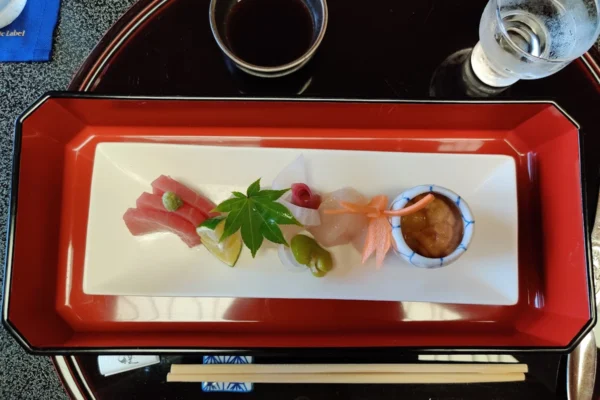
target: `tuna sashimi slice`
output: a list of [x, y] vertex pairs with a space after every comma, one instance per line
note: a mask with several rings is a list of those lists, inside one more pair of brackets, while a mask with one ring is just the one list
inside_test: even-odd
[[[195, 227], [197, 227], [206, 220], [206, 216], [195, 208], [185, 203], [182, 206], [172, 213], [190, 222]], [[144, 192], [136, 201], [137, 208], [142, 209], [149, 209], [168, 212], [163, 205], [162, 198], [160, 195]]]
[[291, 185], [292, 199], [292, 203], [298, 206], [317, 210], [321, 203], [321, 196], [313, 193], [309, 186], [303, 183], [295, 183]]
[[192, 190], [168, 176], [162, 175], [152, 182], [153, 193], [161, 196], [166, 192], [170, 191], [181, 197], [184, 202], [197, 209], [209, 217], [218, 215], [218, 213], [210, 213], [215, 207], [214, 203], [208, 199]]
[[200, 237], [197, 235], [195, 227], [189, 222], [175, 214], [165, 211], [160, 211], [149, 209], [145, 209], [129, 208], [123, 216], [124, 221], [132, 235], [138, 236], [156, 232], [171, 232], [177, 235], [190, 247], [198, 246], [201, 242]]

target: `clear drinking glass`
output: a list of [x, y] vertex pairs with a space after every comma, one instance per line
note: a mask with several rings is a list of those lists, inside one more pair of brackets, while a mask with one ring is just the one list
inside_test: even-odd
[[511, 85], [520, 79], [536, 79], [548, 76], [558, 71], [587, 51], [594, 43], [600, 32], [600, 0], [490, 0], [482, 15], [479, 31], [480, 40], [471, 52], [471, 65], [476, 76], [485, 84], [495, 87], [503, 87]]

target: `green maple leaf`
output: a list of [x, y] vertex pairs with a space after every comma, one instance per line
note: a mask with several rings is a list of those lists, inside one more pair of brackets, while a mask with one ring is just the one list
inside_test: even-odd
[[278, 225], [297, 225], [302, 226], [285, 206], [276, 201], [290, 189], [278, 190], [260, 190], [260, 178], [249, 186], [245, 195], [240, 192], [233, 192], [233, 197], [221, 203], [216, 207], [215, 211], [226, 213], [224, 230], [220, 242], [240, 230], [243, 242], [250, 250], [254, 258], [265, 239], [275, 243], [288, 245]]

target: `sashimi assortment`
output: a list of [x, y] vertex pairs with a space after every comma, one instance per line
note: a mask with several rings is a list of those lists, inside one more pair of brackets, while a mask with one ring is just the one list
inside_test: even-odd
[[390, 209], [388, 196], [380, 194], [369, 198], [353, 187], [344, 187], [329, 193], [319, 193], [310, 182], [304, 159], [301, 155], [277, 176], [270, 188], [262, 188], [260, 179], [250, 184], [245, 193], [233, 191], [230, 198], [216, 205], [212, 201], [169, 176], [161, 175], [151, 183], [153, 193], [143, 192], [136, 202], [137, 208], [128, 209], [123, 217], [128, 230], [136, 236], [159, 232], [172, 232], [191, 248], [203, 243], [208, 251], [229, 266], [235, 266], [244, 244], [250, 251], [253, 258], [266, 240], [279, 245], [278, 253], [282, 264], [299, 269], [308, 269], [315, 277], [323, 277], [334, 268], [335, 261], [327, 248], [352, 243], [362, 254], [363, 264], [374, 254], [376, 267], [381, 267], [388, 252], [394, 246], [391, 219], [400, 217], [407, 228], [404, 238], [414, 252], [426, 257], [432, 254], [442, 258], [457, 248], [462, 238], [462, 226], [451, 201], [438, 193], [425, 193], [407, 202], [401, 209]]
[[136, 208], [129, 208], [123, 216], [126, 226], [134, 236], [138, 236], [158, 232], [172, 232], [181, 238], [184, 243], [193, 248], [202, 242], [195, 229], [204, 222], [208, 217], [214, 215], [211, 211], [215, 206], [211, 201], [169, 177], [162, 175], [152, 183], [154, 194], [143, 192], [136, 201]]
[[211, 217], [218, 214], [211, 211], [215, 208], [215, 204], [212, 201], [190, 189], [186, 186], [180, 183], [168, 176], [162, 175], [152, 182], [153, 193], [162, 196], [168, 192], [172, 193], [180, 198], [185, 203], [193, 207], [202, 213], [207, 217]]
[[327, 211], [332, 210], [344, 210], [340, 203], [345, 202], [367, 205], [368, 199], [354, 188], [342, 188], [331, 193], [324, 195], [324, 199], [318, 210], [321, 222], [319, 226], [309, 228], [309, 231], [317, 241], [326, 247], [331, 247], [346, 244], [351, 242], [357, 237], [361, 236], [363, 231], [367, 229], [368, 219], [366, 215], [358, 214], [332, 214]]
[[291, 185], [292, 199], [292, 203], [297, 206], [310, 209], [318, 209], [321, 203], [321, 196], [317, 194], [313, 194], [312, 190], [304, 183], [295, 183]]
[[[312, 183], [309, 181], [303, 156], [301, 155], [293, 162], [281, 171], [272, 183], [271, 188], [275, 190], [282, 190], [288, 188], [292, 188], [291, 192], [288, 192], [278, 199], [278, 202], [284, 205], [304, 227], [311, 227], [321, 225], [321, 221], [320, 214], [317, 210], [321, 202], [321, 196], [313, 193], [309, 186]], [[297, 228], [284, 228], [284, 233], [300, 232]], [[294, 189], [295, 188], [296, 195], [294, 198]], [[307, 202], [311, 207], [305, 206]]]
[[[171, 212], [189, 222], [195, 227], [199, 226], [203, 222], [207, 219], [207, 215], [188, 204], [184, 203], [181, 206]], [[162, 197], [156, 194], [152, 194], [145, 192], [136, 200], [136, 205], [138, 209], [150, 209], [160, 211], [170, 211], [165, 206]]]
[[134, 236], [138, 236], [158, 232], [171, 232], [179, 236], [184, 243], [191, 247], [198, 246], [201, 242], [200, 237], [197, 235], [195, 227], [188, 221], [172, 213], [159, 211], [151, 209], [130, 208], [126, 212], [123, 217], [128, 229]]

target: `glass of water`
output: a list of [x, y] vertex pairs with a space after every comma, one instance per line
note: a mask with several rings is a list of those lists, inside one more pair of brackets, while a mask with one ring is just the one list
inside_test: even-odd
[[493, 87], [506, 87], [521, 79], [536, 79], [548, 76], [560, 70], [573, 60], [579, 57], [591, 47], [600, 33], [600, 0], [490, 0], [482, 15], [479, 31], [480, 40], [471, 53], [470, 59], [473, 72], [484, 83]]

